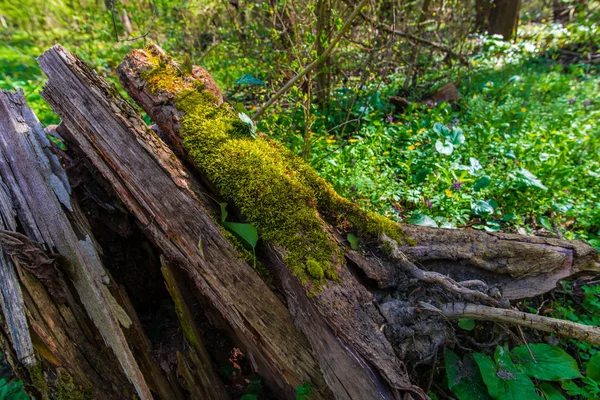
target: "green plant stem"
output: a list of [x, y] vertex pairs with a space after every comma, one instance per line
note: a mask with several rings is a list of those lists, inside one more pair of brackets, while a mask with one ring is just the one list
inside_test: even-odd
[[368, 0], [361, 0], [361, 1], [350, 16], [336, 36], [324, 52], [316, 59], [312, 62], [302, 71], [293, 78], [262, 106], [253, 116], [253, 120], [256, 120], [262, 116], [268, 108], [274, 104], [278, 100], [294, 85], [302, 78], [305, 76], [315, 68], [325, 62], [343, 36], [348, 32], [353, 22], [359, 14], [362, 9], [366, 4]]

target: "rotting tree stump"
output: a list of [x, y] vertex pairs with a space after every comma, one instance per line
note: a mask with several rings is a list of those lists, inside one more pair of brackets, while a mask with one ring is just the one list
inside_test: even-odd
[[[294, 398], [296, 387], [310, 381], [313, 399], [427, 399], [407, 371], [456, 339], [446, 318], [480, 318], [522, 325], [600, 343], [599, 330], [509, 310], [510, 301], [550, 292], [560, 279], [600, 271], [597, 252], [582, 242], [466, 230], [438, 229], [398, 224], [360, 209], [337, 195], [313, 170], [279, 144], [241, 122], [207, 72], [198, 66], [186, 73], [157, 46], [131, 52], [117, 70], [123, 87], [156, 123], [162, 139], [142, 121], [139, 112], [82, 61], [57, 45], [38, 58], [48, 80], [42, 94], [63, 122], [51, 132], [69, 146], [67, 152], [52, 147], [21, 94], [3, 92], [0, 96], [0, 203], [4, 226], [0, 234], [2, 272], [0, 279], [3, 320], [0, 346], [30, 392], [41, 398], [52, 398], [66, 387], [94, 398], [226, 399], [236, 394], [215, 372], [216, 356], [208, 339], [211, 331], [243, 349], [252, 370], [263, 377], [274, 398]], [[221, 226], [220, 203], [228, 203], [230, 219], [254, 224], [261, 238], [253, 256], [241, 240]], [[174, 311], [164, 335], [149, 341], [146, 319], [159, 311], [159, 300], [171, 304]], [[279, 208], [277, 195], [289, 200], [288, 208]], [[346, 241], [350, 232], [361, 240], [357, 246]]]

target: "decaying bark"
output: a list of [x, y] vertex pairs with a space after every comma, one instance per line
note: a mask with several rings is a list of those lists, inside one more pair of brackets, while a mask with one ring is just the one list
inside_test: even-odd
[[[0, 343], [25, 381], [32, 383], [33, 367], [50, 377], [68, 373], [79, 387], [97, 389], [96, 398], [165, 398], [229, 399], [229, 394], [217, 374], [198, 322], [198, 312], [207, 315], [211, 323], [227, 333], [251, 361], [253, 370], [262, 376], [276, 398], [293, 398], [296, 387], [310, 381], [313, 399], [427, 399], [425, 392], [411, 381], [406, 367], [435, 354], [439, 347], [455, 340], [446, 318], [471, 317], [513, 323], [594, 342], [600, 338], [598, 327], [589, 329], [507, 309], [510, 301], [550, 292], [561, 278], [600, 271], [598, 253], [582, 242], [495, 233], [402, 226], [406, 240], [401, 244], [385, 235], [352, 251], [345, 239], [345, 232], [321, 211], [322, 228], [343, 252], [335, 267], [337, 277], [315, 290], [295, 276], [286, 262], [287, 250], [274, 243], [263, 242], [257, 249], [257, 257], [274, 279], [267, 285], [230, 242], [216, 219], [221, 194], [186, 150], [181, 137], [183, 113], [176, 104], [177, 90], [152, 90], [147, 75], [153, 66], [150, 56], [173, 63], [158, 46], [130, 53], [117, 71], [123, 87], [157, 124], [164, 141], [143, 123], [138, 112], [86, 64], [57, 45], [38, 58], [48, 80], [42, 94], [63, 122], [54, 132], [69, 145], [60, 165], [45, 135], [20, 94], [0, 94], [0, 209], [2, 213], [0, 295], [3, 315]], [[139, 318], [147, 300], [144, 291], [168, 297], [175, 310], [178, 339], [160, 343], [161, 352], [147, 337]], [[195, 66], [190, 74], [179, 77], [200, 90], [209, 90], [215, 97], [215, 107], [223, 102], [221, 93], [206, 71]], [[148, 259], [141, 269], [121, 256], [138, 250], [115, 246], [111, 235], [137, 236], [136, 245], [151, 249], [134, 260]], [[135, 281], [148, 275], [141, 289]], [[29, 390], [41, 392], [39, 384]]]

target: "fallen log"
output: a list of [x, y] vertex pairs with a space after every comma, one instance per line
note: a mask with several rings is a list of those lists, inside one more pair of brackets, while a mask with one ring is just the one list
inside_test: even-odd
[[[436, 354], [439, 347], [454, 342], [454, 333], [446, 318], [472, 317], [522, 325], [580, 339], [600, 337], [596, 329], [585, 331], [577, 324], [564, 324], [508, 309], [511, 301], [549, 292], [560, 279], [600, 271], [597, 251], [581, 242], [465, 230], [451, 230], [401, 225], [363, 210], [337, 195], [312, 169], [284, 147], [256, 131], [254, 125], [227, 104], [209, 74], [199, 67], [184, 70], [155, 45], [130, 53], [117, 71], [124, 88], [158, 125], [161, 138], [144, 124], [137, 111], [82, 61], [57, 45], [38, 59], [49, 80], [42, 94], [63, 121], [56, 131], [68, 144], [68, 155], [86, 166], [85, 178], [78, 176], [77, 168], [67, 168], [70, 184], [54, 162], [28, 166], [54, 196], [34, 194], [25, 196], [49, 200], [54, 213], [76, 225], [100, 255], [103, 246], [112, 251], [110, 234], [128, 231], [142, 232], [132, 248], [119, 247], [118, 252], [128, 254], [143, 244], [153, 250], [145, 270], [128, 263], [112, 275], [100, 264], [101, 275], [113, 281], [110, 298], [97, 279], [85, 284], [97, 297], [79, 307], [78, 275], [46, 268], [35, 275], [20, 265], [35, 253], [38, 265], [48, 265], [56, 250], [81, 269], [79, 259], [29, 232], [30, 244], [21, 233], [10, 233], [1, 245], [17, 268], [24, 308], [17, 301], [9, 307], [27, 315], [30, 328], [45, 316], [71, 309], [77, 321], [89, 318], [87, 337], [100, 335], [111, 349], [107, 364], [112, 366], [111, 388], [121, 383], [142, 398], [227, 398], [198, 330], [197, 312], [205, 313], [239, 345], [277, 398], [293, 398], [297, 387], [308, 383], [312, 389], [311, 399], [426, 399], [425, 392], [411, 381], [407, 370]], [[148, 342], [136, 314], [151, 301], [143, 291], [154, 293], [166, 282], [186, 348], [166, 346], [172, 365], [154, 353], [149, 343], [135, 348], [136, 338]], [[77, 371], [77, 362], [57, 364], [53, 358], [76, 345], [66, 336], [46, 343], [60, 343], [62, 350], [49, 352], [32, 341], [38, 359], [44, 357], [43, 372], [51, 371], [47, 364], [61, 365], [80, 387], [99, 385], [89, 370]], [[27, 340], [18, 352], [15, 334], [5, 333], [0, 339], [3, 350], [15, 355], [17, 369], [27, 362]], [[118, 324], [99, 328], [92, 304], [116, 318], [127, 316], [135, 329], [123, 331]], [[17, 180], [0, 168], [12, 201], [20, 201]], [[256, 228], [258, 240], [248, 244], [237, 228]], [[27, 295], [35, 289], [49, 300], [34, 307]], [[47, 237], [65, 240], [56, 226], [45, 223]], [[19, 221], [48, 221], [44, 215], [20, 213]], [[3, 332], [23, 330], [22, 323], [4, 320]], [[2, 129], [3, 122], [16, 120], [0, 114], [0, 139], [19, 129]], [[131, 358], [125, 357], [118, 346], [134, 346]], [[109, 265], [119, 263], [113, 254], [103, 255]], [[142, 290], [134, 282], [147, 274]], [[18, 253], [19, 240], [31, 250]], [[105, 210], [94, 217], [90, 211], [97, 206]], [[6, 158], [14, 142], [2, 148]], [[82, 240], [70, 237], [72, 247]], [[47, 328], [34, 330], [50, 336]], [[109, 389], [103, 398], [114, 398]], [[102, 348], [96, 341], [89, 348]]]
[[199, 185], [166, 145], [147, 127], [134, 109], [84, 63], [59, 46], [55, 46], [39, 57], [39, 63], [49, 80], [41, 93], [61, 119], [65, 129], [72, 134], [73, 143], [106, 181], [120, 200], [137, 220], [147, 235], [163, 253], [167, 260], [181, 266], [199, 291], [229, 324], [236, 338], [257, 362], [259, 374], [284, 398], [293, 396], [296, 387], [312, 381], [314, 398], [328, 398], [328, 391], [307, 341], [294, 327], [287, 309], [236, 251], [224, 236], [221, 228], [208, 214], [198, 199], [201, 195]]
[[[206, 74], [199, 80], [195, 73], [186, 76], [158, 46], [151, 46], [145, 50], [130, 53], [118, 70], [122, 85], [157, 123], [178, 155], [191, 164], [210, 186], [240, 210], [241, 215], [261, 229], [269, 226], [263, 213], [255, 211], [260, 208], [276, 207], [269, 197], [254, 188], [257, 172], [243, 166], [250, 158], [258, 169], [278, 168], [260, 159], [269, 158], [283, 165], [283, 172], [268, 182], [283, 192], [309, 190], [315, 196], [306, 198], [323, 232], [327, 232], [331, 243], [340, 248], [348, 262], [336, 257], [335, 252], [329, 256], [335, 271], [322, 268], [334, 278], [319, 287], [323, 273], [311, 274], [311, 256], [304, 259], [306, 270], [299, 270], [290, 254], [294, 249], [281, 244], [287, 241], [262, 230], [262, 235], [272, 242], [264, 251], [288, 301], [297, 326], [308, 336], [317, 321], [322, 320], [347, 347], [384, 378], [391, 391], [409, 391], [400, 364], [389, 359], [391, 341], [379, 333], [386, 320], [373, 304], [375, 300], [359, 279], [349, 271], [355, 266], [390, 294], [406, 277], [402, 264], [380, 251], [387, 244], [382, 239], [382, 234], [394, 235], [392, 241], [411, 262], [411, 275], [423, 281], [442, 284], [456, 295], [471, 297], [497, 304], [504, 300], [522, 298], [551, 290], [559, 279], [584, 271], [597, 272], [599, 267], [597, 254], [591, 247], [579, 242], [529, 238], [503, 234], [492, 235], [475, 231], [431, 230], [407, 226], [399, 227], [371, 214], [363, 212], [334, 194], [324, 182], [283, 148], [250, 130], [244, 134], [232, 110], [217, 97], [213, 99], [214, 85], [206, 85]], [[357, 234], [365, 244], [362, 255], [349, 250], [344, 238], [349, 232]], [[319, 348], [320, 363], [339, 358], [340, 354], [328, 354], [310, 336], [311, 346]], [[415, 262], [433, 268], [444, 266], [446, 274], [426, 272], [415, 266]], [[294, 227], [295, 232], [307, 233], [311, 226], [301, 223]], [[467, 289], [466, 284], [475, 281], [481, 284], [478, 290]], [[234, 183], [222, 175], [223, 171], [241, 181]], [[397, 353], [408, 343], [392, 343]], [[308, 241], [303, 244], [314, 249], [320, 244]], [[298, 178], [298, 187], [286, 181]], [[309, 291], [310, 300], [299, 302]], [[214, 124], [223, 131], [213, 134]], [[439, 337], [432, 341], [430, 348], [439, 342]], [[248, 200], [247, 190], [255, 197]], [[288, 221], [283, 218], [278, 222], [285, 225]], [[248, 143], [257, 142], [255, 150]], [[321, 330], [321, 338], [328, 336]], [[306, 204], [300, 201], [298, 209]]]

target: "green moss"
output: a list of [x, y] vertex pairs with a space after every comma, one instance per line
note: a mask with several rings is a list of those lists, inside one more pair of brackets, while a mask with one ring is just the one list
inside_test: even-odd
[[215, 97], [210, 93], [194, 85], [193, 81], [177, 75], [177, 70], [171, 66], [172, 62], [159, 59], [150, 55], [154, 67], [145, 73], [151, 89], [155, 91], [165, 90], [174, 93], [176, 106], [184, 113], [180, 134], [183, 146], [195, 163], [218, 189], [225, 199], [239, 209], [246, 220], [254, 225], [263, 239], [282, 247], [287, 251], [285, 262], [295, 275], [304, 282], [311, 281], [318, 284], [327, 279], [336, 279], [335, 264], [341, 264], [342, 248], [330, 238], [321, 217], [342, 231], [356, 233], [366, 242], [377, 241], [382, 232], [401, 243], [405, 237], [398, 225], [384, 217], [365, 211], [340, 196], [302, 160], [282, 145], [262, 135], [252, 138], [249, 130], [229, 104], [217, 105]]
[[71, 375], [64, 372], [60, 372], [56, 384], [56, 390], [57, 396], [55, 397], [59, 400], [85, 400], [94, 398], [92, 388], [84, 389], [77, 385]]
[[48, 398], [48, 385], [44, 376], [44, 373], [38, 363], [28, 369], [30, 378], [33, 385], [42, 395], [44, 400]]
[[312, 259], [308, 259], [306, 263], [306, 266], [308, 274], [313, 278], [319, 280], [323, 278], [324, 276], [324, 271], [322, 265], [318, 262]]
[[57, 378], [54, 381], [48, 382], [40, 366], [36, 364], [29, 369], [29, 375], [33, 385], [41, 394], [43, 399], [72, 400], [86, 400], [94, 398], [93, 392], [91, 388], [83, 389], [78, 385], [75, 382], [72, 376], [64, 371], [60, 371]]

